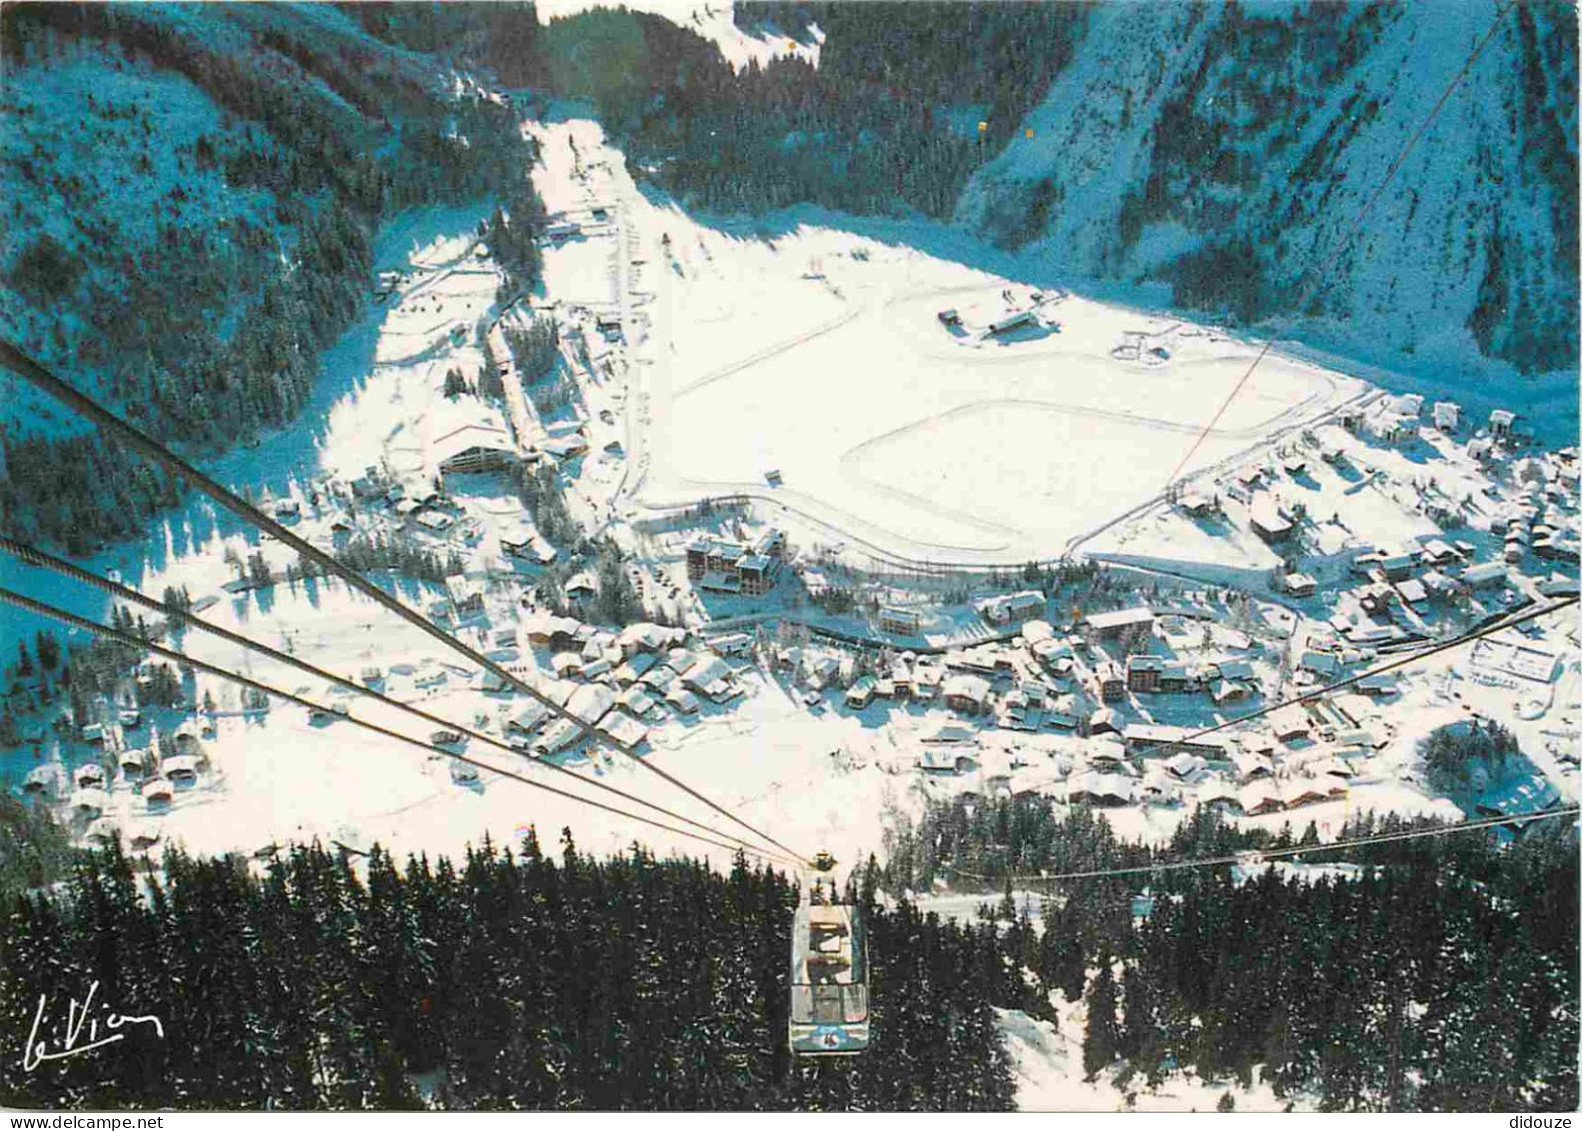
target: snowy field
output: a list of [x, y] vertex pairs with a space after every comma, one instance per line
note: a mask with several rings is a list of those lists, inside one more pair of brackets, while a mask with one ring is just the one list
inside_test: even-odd
[[[752, 494], [779, 504], [789, 515], [890, 557], [991, 565], [1059, 556], [1074, 539], [1156, 496], [1260, 348], [1207, 329], [1011, 282], [989, 270], [818, 224], [793, 220], [708, 223], [636, 188], [595, 124], [583, 119], [535, 128], [545, 165], [534, 178], [551, 209], [586, 208], [594, 182], [621, 205], [635, 291], [645, 299], [639, 328], [627, 332], [636, 358], [636, 430], [628, 501], [663, 509], [722, 494]], [[1191, 460], [1189, 472], [1213, 466], [1366, 393], [1363, 383], [1274, 352], [1264, 361]], [[572, 302], [605, 302], [608, 246], [580, 238], [545, 256], [550, 295]], [[1020, 312], [1027, 323], [995, 333], [993, 325]]]

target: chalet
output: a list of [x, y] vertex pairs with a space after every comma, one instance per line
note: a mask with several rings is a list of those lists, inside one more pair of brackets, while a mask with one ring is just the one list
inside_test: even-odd
[[921, 615], [914, 610], [886, 606], [881, 608], [878, 615], [878, 624], [881, 631], [901, 635], [916, 636], [921, 634]]
[[598, 582], [592, 572], [586, 570], [576, 574], [567, 580], [563, 590], [567, 600], [573, 604], [582, 604], [592, 599], [598, 593]]
[[103, 725], [98, 723], [91, 723], [82, 727], [81, 734], [82, 741], [91, 744], [102, 744], [105, 738]]
[[1249, 698], [1254, 690], [1245, 682], [1222, 679], [1214, 680], [1210, 687], [1210, 694], [1213, 702], [1217, 705]]
[[91, 820], [100, 816], [111, 804], [110, 794], [100, 788], [86, 788], [75, 791], [70, 800], [70, 806], [75, 813]]
[[1099, 708], [1093, 712], [1089, 719], [1088, 728], [1089, 735], [1099, 735], [1117, 732], [1121, 726], [1119, 715], [1115, 710], [1108, 708]]
[[1281, 811], [1285, 807], [1279, 791], [1272, 781], [1260, 781], [1242, 787], [1239, 791], [1237, 797], [1243, 812], [1250, 816]]
[[541, 757], [546, 757], [567, 749], [579, 740], [583, 731], [577, 724], [568, 719], [558, 718], [547, 726], [531, 745], [532, 752]]
[[617, 704], [631, 714], [640, 718], [648, 716], [657, 706], [656, 702], [646, 689], [639, 684], [633, 684], [617, 696]]
[[[1338, 788], [1315, 780], [1303, 780], [1289, 787], [1284, 798], [1285, 808], [1294, 808], [1305, 805], [1320, 803], [1331, 799], [1331, 789]], [[1338, 786], [1340, 796], [1348, 792], [1343, 784]]]
[[615, 693], [608, 687], [601, 684], [583, 684], [576, 687], [565, 704], [565, 711], [587, 724], [596, 724], [615, 704]]
[[134, 748], [128, 748], [120, 753], [118, 763], [124, 775], [131, 777], [140, 776], [147, 770], [148, 762], [146, 751]]
[[1478, 461], [1486, 459], [1491, 455], [1493, 446], [1491, 438], [1485, 437], [1476, 437], [1468, 442], [1466, 450], [1469, 457]]
[[972, 759], [966, 754], [961, 752], [959, 748], [936, 746], [925, 746], [920, 755], [920, 766], [925, 772], [964, 773], [970, 768]]
[[75, 770], [73, 776], [76, 785], [82, 788], [86, 788], [101, 785], [106, 781], [106, 774], [104, 768], [98, 763], [86, 763]]
[[1152, 628], [1155, 616], [1150, 608], [1140, 606], [1132, 608], [1093, 614], [1086, 617], [1085, 626], [1101, 640], [1109, 640], [1118, 638], [1130, 630], [1141, 628]]
[[845, 692], [845, 702], [848, 707], [855, 710], [861, 710], [867, 707], [875, 695], [877, 684], [873, 677], [865, 675], [856, 680]]
[[1489, 432], [1495, 438], [1509, 437], [1517, 415], [1509, 410], [1497, 409], [1492, 411], [1489, 416]]
[[1435, 427], [1445, 432], [1455, 432], [1459, 426], [1461, 407], [1454, 402], [1442, 401], [1434, 404], [1432, 410], [1432, 416]]
[[586, 438], [579, 433], [569, 433], [562, 436], [555, 437], [542, 441], [540, 446], [543, 451], [559, 460], [569, 460], [586, 453], [590, 449]]
[[1235, 751], [1230, 754], [1230, 759], [1235, 768], [1238, 781], [1244, 784], [1257, 780], [1272, 778], [1274, 774], [1273, 762], [1268, 756], [1244, 751]]
[[146, 805], [151, 808], [170, 804], [173, 799], [173, 786], [168, 780], [161, 778], [153, 778], [141, 787], [141, 794]]
[[502, 553], [510, 557], [543, 565], [551, 564], [558, 555], [556, 549], [545, 540], [536, 531], [523, 530], [500, 533], [499, 542]]
[[196, 780], [198, 769], [197, 759], [191, 755], [173, 755], [162, 762], [161, 771], [166, 778], [173, 782], [192, 782]]
[[413, 520], [418, 525], [431, 534], [440, 534], [450, 529], [454, 524], [454, 520], [451, 516], [439, 511], [426, 510], [417, 514]]
[[1181, 497], [1178, 503], [1179, 508], [1187, 515], [1196, 518], [1204, 518], [1211, 517], [1216, 511], [1214, 502], [1209, 498], [1197, 493], [1190, 493]]
[[982, 713], [987, 707], [990, 693], [990, 685], [987, 680], [975, 675], [955, 675], [943, 682], [942, 695], [945, 705], [951, 709], [965, 713], [976, 714]]
[[646, 740], [649, 732], [645, 725], [620, 710], [611, 710], [600, 721], [597, 727], [598, 731], [618, 744], [629, 749], [637, 747]]
[[1265, 541], [1270, 543], [1283, 541], [1290, 537], [1294, 529], [1293, 524], [1283, 515], [1274, 501], [1267, 496], [1259, 496], [1253, 503], [1250, 509], [1250, 521], [1253, 532]]
[[1267, 717], [1269, 727], [1275, 738], [1282, 742], [1288, 742], [1309, 736], [1312, 725], [1311, 720], [1305, 711], [1298, 704], [1289, 704], [1271, 712]]
[[1125, 775], [1088, 772], [1071, 779], [1067, 787], [1067, 799], [1069, 803], [1108, 807], [1128, 805], [1137, 799], [1137, 784]]
[[531, 736], [550, 715], [551, 710], [536, 700], [530, 700], [512, 714], [506, 725], [507, 732], [527, 736]]
[[57, 769], [52, 763], [32, 768], [25, 777], [23, 788], [24, 792], [49, 795], [53, 792], [57, 779]]
[[464, 577], [452, 577], [447, 582], [447, 589], [451, 604], [457, 617], [462, 619], [482, 615], [484, 611], [484, 587], [482, 582]]
[[1207, 767], [1207, 761], [1200, 755], [1191, 754], [1183, 751], [1175, 754], [1163, 761], [1162, 766], [1170, 776], [1183, 781], [1192, 781], [1202, 776]]
[[1282, 586], [1287, 593], [1294, 597], [1301, 598], [1310, 597], [1316, 592], [1317, 582], [1312, 576], [1299, 572], [1291, 572], [1283, 576]]
[[683, 686], [719, 704], [742, 694], [741, 689], [735, 684], [733, 671], [723, 659], [716, 656], [699, 661], [682, 675]]
[[709, 643], [712, 648], [722, 656], [735, 656], [746, 655], [751, 651], [753, 643], [753, 637], [746, 632], [736, 632], [713, 638]]
[[191, 719], [186, 719], [174, 731], [172, 742], [175, 750], [179, 754], [194, 754], [201, 750], [197, 723]]

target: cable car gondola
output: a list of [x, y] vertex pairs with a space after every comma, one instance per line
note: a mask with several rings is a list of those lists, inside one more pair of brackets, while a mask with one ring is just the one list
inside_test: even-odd
[[[869, 1046], [867, 939], [858, 907], [840, 901], [832, 877], [827, 883], [817, 877], [811, 885], [804, 885], [802, 900], [795, 913], [792, 938], [789, 1043], [795, 1057], [855, 1056]], [[828, 873], [836, 863], [828, 853], [820, 852], [813, 865], [818, 872]]]

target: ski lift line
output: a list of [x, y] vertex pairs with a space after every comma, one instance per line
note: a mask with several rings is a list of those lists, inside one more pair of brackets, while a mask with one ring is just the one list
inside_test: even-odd
[[0, 339], [0, 363], [106, 432], [191, 485], [242, 520], [271, 535], [427, 635], [516, 688], [577, 728], [578, 736], [588, 735], [595, 743], [604, 742], [706, 806], [794, 859], [806, 858], [638, 754], [632, 746], [611, 737], [597, 735], [588, 723], [515, 675], [412, 610], [327, 553], [309, 543], [190, 464], [161, 444], [61, 379], [5, 339]]
[[[5, 588], [0, 588], [0, 603], [24, 610], [164, 658], [265, 694], [313, 710], [325, 710], [322, 704], [243, 675], [225, 667], [197, 659], [179, 651], [167, 648]], [[780, 855], [744, 845], [729, 843], [677, 827], [545, 784], [506, 768], [452, 751], [348, 714], [343, 721], [405, 744], [493, 773], [536, 789], [675, 834], [711, 844], [730, 852], [744, 851], [767, 861], [781, 861]]]
[[1356, 684], [1365, 679], [1410, 665], [1422, 659], [1467, 645], [1495, 633], [1578, 604], [1579, 597], [1568, 597], [1535, 609], [1530, 609], [1492, 624], [1386, 662], [1367, 670], [1312, 690], [1188, 734], [1181, 738], [1161, 740], [1150, 744], [1167, 746], [1192, 741], [1255, 720], [1292, 705], [1309, 701]]
[[[119, 600], [130, 602], [179, 622], [185, 627], [193, 628], [399, 710], [440, 728], [460, 733], [513, 756], [520, 752], [484, 732], [449, 720], [389, 696], [258, 641], [210, 623], [180, 609], [173, 608], [138, 591], [116, 583], [8, 537], [0, 536], [0, 550], [31, 566], [46, 569], [98, 589]], [[535, 760], [532, 764], [567, 776], [580, 782], [711, 834], [753, 849], [751, 843], [735, 835], [726, 833], [595, 779], [589, 778], [551, 762]]]
[[1582, 807], [1573, 805], [1532, 813], [1480, 818], [1445, 826], [1372, 835], [1309, 845], [1275, 849], [1252, 849], [1225, 855], [1164, 862], [1155, 864], [1052, 874], [984, 875], [960, 869], [950, 869], [955, 874], [973, 879], [996, 882], [1051, 882], [1165, 872], [1257, 862], [1265, 860], [1453, 834], [1515, 823], [1578, 815]]
[[[1487, 31], [1395, 158], [1381, 181], [1359, 210], [1317, 275], [1312, 277], [1295, 306], [1299, 312], [1323, 293], [1331, 270], [1350, 246], [1365, 218], [1373, 208], [1415, 147], [1435, 121], [1452, 94], [1463, 82], [1498, 30], [1507, 12], [1517, 5], [1518, 0], [1507, 0], [1506, 4], [1497, 11]], [[1166, 486], [1175, 482], [1273, 347], [1276, 339], [1271, 337], [1264, 345], [1187, 452], [1166, 480]]]

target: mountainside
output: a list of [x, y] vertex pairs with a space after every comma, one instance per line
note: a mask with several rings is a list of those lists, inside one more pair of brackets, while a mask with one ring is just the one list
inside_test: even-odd
[[[31, 5], [7, 7], [0, 31], [6, 62], [0, 173], [10, 219], [0, 243], [0, 329], [21, 347], [103, 396], [139, 426], [199, 452], [219, 449], [292, 419], [312, 388], [321, 352], [365, 309], [372, 283], [372, 238], [382, 223], [402, 208], [532, 194], [526, 174], [534, 154], [514, 110], [465, 83], [440, 59], [382, 40], [340, 11], [319, 5], [113, 6]], [[136, 530], [149, 512], [174, 498], [174, 487], [117, 449], [90, 438], [80, 422], [8, 376], [0, 387], [4, 477], [0, 477], [0, 525], [24, 535], [60, 539], [77, 549]], [[535, 28], [532, 8], [500, 7]], [[372, 8], [361, 16], [379, 32], [392, 32]], [[414, 39], [420, 30], [409, 17], [395, 29]]]
[[[1046, 257], [1077, 278], [1170, 284], [1173, 304], [1249, 322], [1292, 313], [1318, 268], [1332, 257], [1359, 211], [1494, 21], [1495, 3], [1452, 5], [1093, 5], [1072, 58], [1002, 151], [975, 174], [956, 207], [957, 221], [998, 241]], [[1573, 10], [1559, 4], [1519, 4], [1504, 16], [1489, 45], [1416, 146], [1305, 313], [1332, 321], [1333, 339], [1448, 356], [1478, 351], [1530, 373], [1577, 365], [1577, 29]]]

